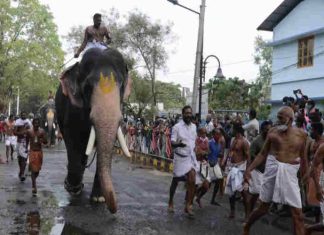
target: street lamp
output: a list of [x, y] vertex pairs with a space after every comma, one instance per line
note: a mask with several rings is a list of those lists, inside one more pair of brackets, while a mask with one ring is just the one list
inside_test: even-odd
[[176, 0], [166, 0], [174, 4], [175, 5], [177, 5], [190, 11], [199, 15], [200, 15], [200, 13], [183, 5], [177, 2], [179, 1]]
[[198, 113], [197, 112], [197, 98], [198, 86], [198, 82], [201, 76], [201, 66], [203, 50], [203, 45], [204, 25], [204, 18], [205, 14], [206, 0], [201, 0], [200, 11], [200, 12], [195, 11], [178, 3], [178, 1], [176, 0], [166, 0], [174, 4], [186, 9], [199, 15], [199, 20], [198, 37], [196, 53], [195, 65], [194, 80], [193, 86], [192, 103], [192, 109], [194, 114]]
[[199, 88], [199, 118], [201, 121], [201, 115], [202, 97], [202, 84], [205, 80], [205, 76], [206, 70], [207, 60], [212, 57], [216, 59], [218, 63], [218, 68], [215, 76], [213, 77], [218, 78], [225, 78], [225, 76], [223, 75], [221, 67], [219, 58], [217, 56], [213, 55], [209, 55], [204, 59], [201, 72]]

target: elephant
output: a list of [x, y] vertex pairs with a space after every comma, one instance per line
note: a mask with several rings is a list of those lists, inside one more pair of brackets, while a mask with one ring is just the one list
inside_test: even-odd
[[92, 48], [85, 52], [80, 62], [75, 63], [60, 76], [60, 84], [56, 93], [55, 100], [58, 124], [66, 146], [68, 162], [67, 167], [67, 174], [64, 183], [65, 188], [71, 195], [80, 194], [83, 188], [83, 176], [88, 156], [86, 153], [92, 152], [87, 148], [94, 142], [92, 134], [95, 134], [97, 157], [96, 173], [94, 179], [90, 198], [94, 199], [103, 198], [108, 208], [111, 213], [116, 213], [117, 209], [117, 202], [111, 176], [112, 157], [114, 144], [117, 136], [122, 148], [127, 155], [129, 155], [121, 130], [119, 127], [122, 119], [122, 102], [130, 95], [131, 87], [131, 80], [128, 75], [128, 71], [126, 63], [122, 55], [118, 50], [110, 48], [103, 50], [96, 48]]
[[56, 137], [55, 134], [57, 122], [55, 106], [54, 100], [53, 99], [49, 99], [47, 103], [41, 107], [39, 112], [41, 117], [42, 122], [41, 125], [44, 129], [47, 135], [48, 143], [48, 147], [50, 146], [54, 146]]

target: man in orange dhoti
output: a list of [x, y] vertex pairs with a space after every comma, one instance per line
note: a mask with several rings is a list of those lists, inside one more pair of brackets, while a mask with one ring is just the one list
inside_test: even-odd
[[44, 130], [39, 127], [40, 125], [40, 120], [36, 117], [33, 121], [33, 128], [27, 131], [27, 145], [29, 142], [30, 146], [29, 159], [29, 164], [31, 172], [32, 184], [32, 192], [34, 196], [37, 194], [36, 179], [38, 176], [42, 166], [43, 159], [42, 144], [47, 144], [46, 134], [45, 134]]

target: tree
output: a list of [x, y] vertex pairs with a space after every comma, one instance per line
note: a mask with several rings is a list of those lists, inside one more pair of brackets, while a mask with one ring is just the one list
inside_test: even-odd
[[129, 50], [134, 54], [134, 57], [139, 59], [144, 63], [148, 76], [151, 80], [151, 84], [153, 97], [152, 103], [154, 107], [157, 102], [157, 96], [155, 87], [156, 73], [156, 69], [161, 69], [165, 67], [168, 56], [165, 46], [168, 43], [174, 38], [171, 29], [171, 25], [162, 26], [159, 22], [151, 22], [151, 19], [146, 15], [137, 10], [129, 14], [127, 23], [124, 27], [125, 37], [126, 35]]
[[38, 0], [17, 0], [15, 5], [11, 5], [12, 1], [6, 0], [2, 0], [0, 4], [0, 84], [2, 97], [7, 105], [9, 98], [7, 90], [14, 86], [19, 86], [21, 91], [22, 97], [28, 110], [36, 108], [31, 106], [28, 100], [30, 97], [30, 92], [32, 89], [43, 102], [49, 89], [54, 89], [58, 82], [57, 77], [64, 59], [64, 54], [61, 48], [56, 26], [53, 21], [53, 17], [46, 6], [40, 4]]
[[[136, 118], [146, 117], [152, 120], [154, 113], [155, 107], [152, 107], [152, 102], [153, 96], [152, 92], [150, 88], [152, 82], [146, 77], [144, 77], [132, 70], [131, 75], [133, 81], [132, 88], [132, 92], [128, 101], [125, 105], [126, 105], [126, 113], [135, 117]], [[157, 94], [157, 100], [164, 104], [165, 109], [176, 108], [182, 108], [185, 103], [184, 97], [181, 97], [180, 84], [176, 85], [172, 83], [168, 83], [157, 81], [156, 86], [158, 91]]]
[[271, 91], [272, 63], [272, 51], [273, 51], [272, 47], [267, 46], [266, 43], [260, 35], [255, 38], [255, 42], [254, 63], [259, 66], [259, 71], [258, 76], [256, 80], [256, 83], [260, 84], [261, 88], [261, 92], [263, 97], [263, 101], [265, 100], [269, 100], [271, 95]]
[[254, 61], [259, 67], [259, 71], [258, 76], [255, 83], [258, 88], [259, 97], [260, 101], [257, 107], [258, 113], [258, 117], [261, 119], [267, 119], [271, 111], [271, 105], [264, 103], [271, 99], [271, 89], [272, 67], [272, 59], [273, 51], [272, 47], [267, 46], [265, 40], [260, 36], [255, 37], [255, 44]]
[[237, 77], [233, 77], [235, 78], [223, 79], [214, 80], [216, 79], [210, 79], [208, 84], [204, 87], [209, 90], [209, 107], [212, 109], [246, 109], [248, 106], [249, 97], [248, 97], [250, 85], [243, 80], [242, 80]]
[[152, 94], [150, 91], [150, 85], [149, 80], [140, 76], [139, 74], [134, 71], [131, 73], [132, 81], [132, 91], [130, 97], [128, 101], [125, 105], [126, 105], [126, 110], [128, 114], [133, 116], [136, 118], [140, 118], [144, 116], [145, 111], [149, 106], [151, 102], [152, 98]]

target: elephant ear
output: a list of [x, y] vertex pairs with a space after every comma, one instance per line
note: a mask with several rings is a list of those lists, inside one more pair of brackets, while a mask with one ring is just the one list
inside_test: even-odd
[[62, 91], [64, 95], [68, 97], [71, 103], [75, 106], [79, 107], [83, 107], [83, 103], [80, 92], [80, 86], [79, 82], [80, 72], [80, 67], [79, 62], [77, 62], [62, 73], [60, 77], [60, 82], [62, 87]]

